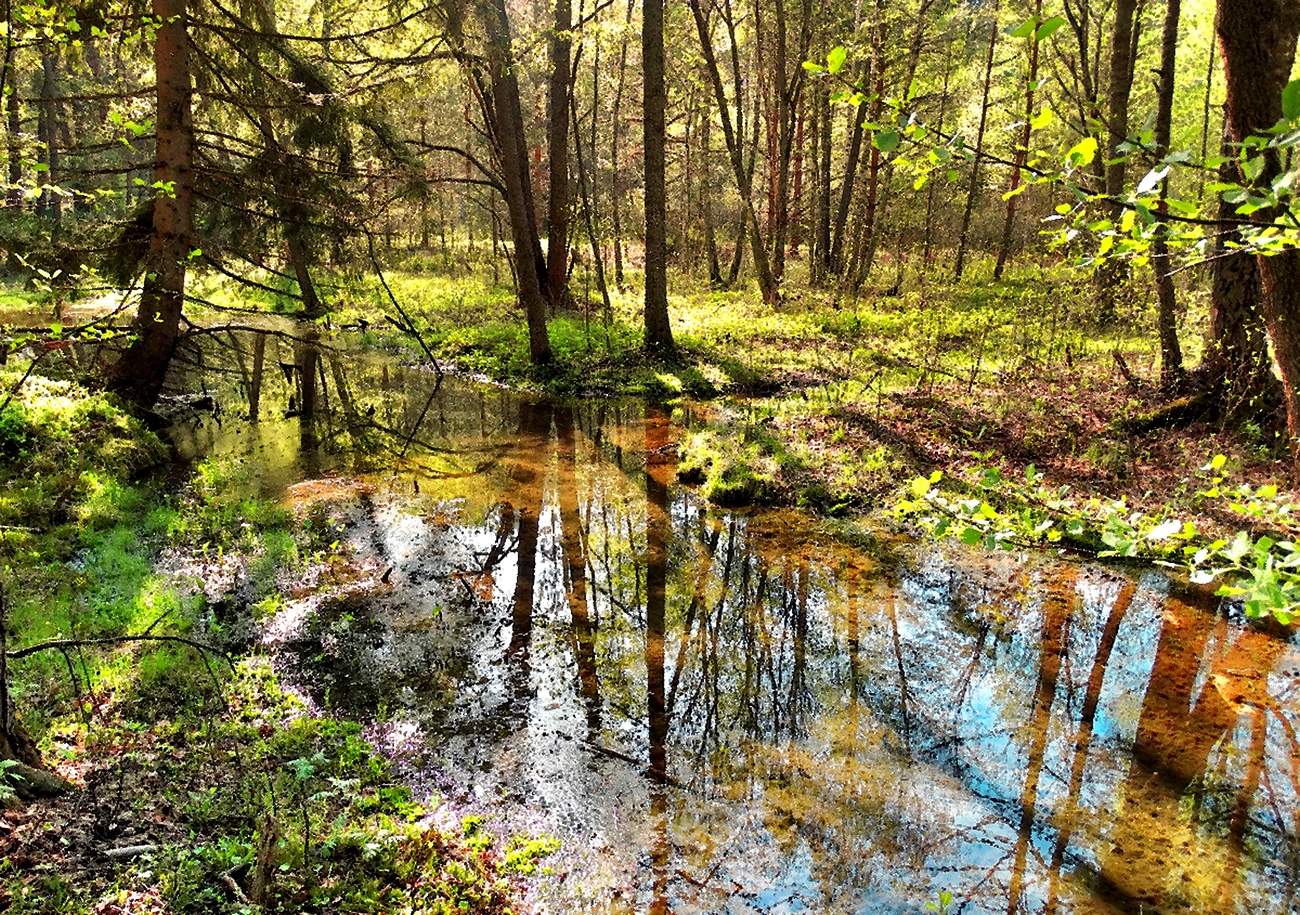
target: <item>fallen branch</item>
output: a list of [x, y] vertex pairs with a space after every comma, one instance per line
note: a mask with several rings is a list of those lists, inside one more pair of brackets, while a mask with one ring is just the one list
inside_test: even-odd
[[1135, 416], [1117, 419], [1113, 424], [1114, 430], [1131, 435], [1140, 435], [1161, 430], [1184, 427], [1210, 414], [1216, 405], [1213, 393], [1207, 389], [1196, 393], [1175, 399], [1152, 410]]
[[234, 876], [239, 867], [223, 873], [220, 878], [222, 882], [229, 890], [237, 902], [245, 906], [249, 906], [253, 904], [243, 890]]
[[5, 774], [18, 799], [28, 801], [57, 796], [73, 789], [73, 784], [55, 773], [0, 755], [8, 762]]
[[1117, 348], [1111, 351], [1113, 359], [1121, 375], [1131, 390], [1135, 393], [1140, 393], [1144, 390], [1145, 386], [1142, 380], [1132, 371], [1123, 355]]
[[226, 324], [206, 326], [195, 324], [187, 319], [182, 318], [189, 327], [182, 336], [187, 339], [203, 335], [214, 335], [226, 332], [244, 332], [274, 337], [297, 343], [307, 344], [328, 351], [335, 351], [337, 348], [315, 337], [300, 336], [286, 331], [254, 325], [236, 324]]
[[225, 652], [211, 645], [183, 637], [182, 636], [145, 634], [78, 639], [58, 639], [40, 643], [9, 651], [6, 657], [10, 660], [21, 659], [41, 652], [53, 650], [66, 650], [71, 648], [98, 647], [138, 642], [166, 642], [184, 644], [201, 652], [218, 656], [234, 669], [233, 659]]

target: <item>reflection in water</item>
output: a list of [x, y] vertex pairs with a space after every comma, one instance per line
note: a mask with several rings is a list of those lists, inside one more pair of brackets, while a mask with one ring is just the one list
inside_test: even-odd
[[480, 807], [561, 836], [566, 879], [540, 882], [538, 906], [557, 912], [917, 912], [946, 889], [960, 912], [1294, 912], [1300, 765], [1296, 731], [1300, 658], [1294, 641], [1241, 625], [1205, 596], [1150, 573], [1132, 579], [1115, 570], [1036, 557], [972, 555], [899, 545], [855, 550], [822, 534], [802, 515], [715, 514], [672, 480], [673, 424], [636, 404], [552, 406], [450, 380], [435, 391], [431, 377], [391, 364], [295, 351], [289, 376], [244, 374], [250, 414], [262, 420], [177, 429], [180, 446], [248, 461], [274, 494], [306, 477], [362, 478], [366, 485], [339, 485], [328, 509], [347, 522], [360, 585], [341, 597], [303, 602], [302, 623], [282, 641], [283, 665], [316, 700], [374, 724], [375, 737], [454, 804]]

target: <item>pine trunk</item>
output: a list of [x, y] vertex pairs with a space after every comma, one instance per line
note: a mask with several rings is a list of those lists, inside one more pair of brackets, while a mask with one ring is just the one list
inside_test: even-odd
[[187, 262], [192, 243], [193, 151], [187, 0], [153, 0], [152, 10], [158, 21], [154, 51], [157, 100], [155, 122], [156, 148], [155, 183], [171, 189], [171, 193], [158, 192], [153, 201], [152, 232], [146, 257], [146, 276], [135, 324], [135, 339], [115, 368], [113, 385], [132, 401], [147, 407], [157, 400], [179, 338], [180, 320], [184, 304]]

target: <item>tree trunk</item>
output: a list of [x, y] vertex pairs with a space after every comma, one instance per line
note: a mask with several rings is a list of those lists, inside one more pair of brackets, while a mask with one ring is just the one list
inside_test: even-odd
[[3, 99], [6, 111], [6, 145], [8, 186], [5, 198], [7, 207], [16, 212], [22, 208], [23, 194], [20, 186], [22, 179], [21, 145], [20, 140], [21, 120], [15, 61], [16, 51], [12, 18], [12, 6], [10, 0], [4, 0], [4, 20], [7, 26], [6, 30], [3, 69], [0, 73], [0, 88], [4, 94]]
[[[784, 0], [774, 0], [775, 24], [775, 53], [773, 86], [775, 94], [776, 132], [776, 162], [768, 165], [772, 173], [773, 208], [770, 228], [773, 278], [779, 283], [784, 274], [786, 241], [789, 235], [791, 162], [796, 146], [796, 125], [805, 72], [801, 65], [796, 64], [793, 75], [788, 74], [788, 28]], [[803, 9], [804, 23], [800, 33], [803, 37], [797, 55], [800, 61], [806, 57], [810, 6], [805, 2]], [[799, 193], [797, 180], [794, 195]]]
[[[1161, 355], [1161, 381], [1167, 389], [1183, 376], [1182, 356], [1177, 330], [1176, 297], [1167, 237], [1167, 227], [1163, 224], [1158, 227], [1153, 244], [1152, 264], [1158, 294], [1158, 332]], [[1155, 134], [1155, 152], [1158, 160], [1169, 154], [1172, 125], [1172, 114], [1176, 76], [1176, 58], [1181, 0], [1168, 0], [1162, 36], [1162, 52]], [[1160, 212], [1166, 214], [1170, 182], [1168, 177], [1162, 182]]]
[[155, 122], [156, 147], [155, 182], [171, 189], [171, 193], [158, 192], [153, 201], [152, 233], [146, 257], [146, 276], [134, 325], [135, 339], [115, 368], [112, 383], [121, 393], [142, 406], [151, 406], [158, 398], [179, 337], [179, 326], [185, 298], [186, 266], [192, 241], [193, 143], [187, 14], [187, 0], [153, 0], [152, 12], [159, 21], [154, 50], [157, 100]]
[[[1113, 200], [1123, 194], [1126, 177], [1126, 157], [1119, 149], [1128, 139], [1129, 103], [1134, 73], [1132, 53], [1134, 14], [1138, 0], [1116, 0], [1114, 29], [1112, 33], [1107, 113], [1107, 163], [1105, 167], [1105, 194]], [[1107, 259], [1097, 273], [1098, 293], [1098, 320], [1104, 325], [1111, 323], [1117, 318], [1115, 295], [1124, 275], [1123, 265], [1115, 259]], [[1112, 204], [1113, 219], [1119, 220], [1120, 212], [1119, 204]]]
[[726, 288], [731, 288], [737, 283], [743, 262], [744, 249], [747, 235], [748, 216], [742, 211], [742, 215], [737, 221], [731, 261], [729, 265], [727, 276], [724, 284]]
[[[1014, 164], [1009, 177], [1007, 205], [997, 259], [993, 275], [994, 280], [1001, 280], [1010, 253], [1017, 207], [1022, 188], [1022, 171], [1027, 159], [1034, 114], [1035, 93], [1039, 63], [1040, 44], [1035, 33], [1029, 36], [1029, 57], [1028, 80], [1026, 85], [1023, 121], [1013, 159]], [[1034, 19], [1036, 23], [1042, 20], [1042, 0], [1034, 0]], [[1122, 4], [1128, 0], [1118, 0]]]
[[703, 118], [701, 168], [703, 175], [700, 196], [707, 264], [710, 283], [715, 289], [723, 285], [713, 210], [712, 160], [711, 137], [712, 117], [707, 112]]
[[[579, 189], [582, 200], [584, 220], [591, 248], [606, 324], [612, 319], [612, 306], [607, 285], [603, 257], [597, 235], [586, 166], [583, 155], [576, 102], [570, 97], [574, 141]], [[592, 152], [595, 156], [595, 138], [593, 130], [592, 145]], [[593, 124], [597, 122], [596, 110], [592, 109]]]
[[[730, 110], [713, 47], [709, 28], [698, 0], [689, 0], [722, 123], [727, 148], [750, 237], [750, 248], [761, 293], [765, 303], [774, 306], [779, 304], [779, 289], [772, 272], [752, 199], [752, 171], [745, 168], [738, 130], [733, 128]], [[732, 34], [731, 39], [734, 47], [736, 37]], [[741, 103], [737, 98], [738, 109]]]
[[[931, 266], [934, 237], [933, 215], [938, 181], [930, 180], [927, 187], [922, 249], [922, 270], [927, 270]], [[943, 135], [948, 112], [952, 71], [951, 43], [944, 42], [949, 49], [945, 54], [944, 71], [937, 122], [937, 133]], [[966, 40], [969, 45], [970, 32], [968, 29]]]
[[548, 133], [549, 181], [547, 235], [547, 288], [550, 301], [555, 306], [561, 306], [566, 300], [566, 283], [568, 266], [569, 202], [570, 192], [569, 181], [568, 143], [569, 97], [571, 93], [571, 0], [555, 0], [554, 23], [550, 41], [550, 59], [551, 69], [548, 90]]
[[[1200, 159], [1203, 163], [1208, 158], [1212, 101], [1215, 69], [1218, 51], [1215, 41], [1211, 40], [1208, 44], [1202, 101], [1202, 119], [1201, 128]], [[1198, 173], [1197, 200], [1204, 199], [1207, 169], [1200, 169]]]
[[543, 274], [534, 214], [516, 67], [511, 48], [510, 27], [504, 0], [485, 0], [478, 6], [486, 34], [494, 120], [494, 136], [498, 148], [514, 252], [513, 260], [519, 296], [524, 307], [528, 326], [530, 358], [534, 366], [550, 362], [551, 352], [546, 326], [547, 302], [543, 289]]
[[[850, 106], [851, 129], [844, 174], [841, 182], [839, 198], [831, 231], [828, 259], [828, 270], [838, 273], [844, 269], [843, 257], [848, 216], [851, 207], [863, 139], [865, 119], [857, 107]], [[828, 116], [824, 134], [828, 142], [831, 134], [831, 123]], [[868, 79], [870, 73], [864, 68], [858, 82]], [[829, 141], [823, 155], [829, 158]], [[826, 173], [829, 178], [830, 167], [827, 162]]]
[[[1288, 81], [1295, 57], [1297, 38], [1300, 34], [1300, 4], [1290, 0], [1253, 0], [1249, 3], [1219, 1], [1217, 26], [1227, 85], [1227, 119], [1230, 138], [1238, 144], [1246, 137], [1268, 131], [1281, 117], [1281, 94]], [[1300, 465], [1300, 301], [1295, 297], [1300, 285], [1300, 251], [1290, 247], [1279, 254], [1258, 257], [1264, 319], [1282, 379], [1289, 440], [1294, 465]], [[1264, 168], [1255, 182], [1266, 189], [1283, 171], [1283, 162], [1275, 149], [1265, 152]], [[1253, 215], [1261, 223], [1280, 221], [1286, 214], [1285, 208], [1268, 208]]]
[[831, 167], [832, 127], [829, 86], [824, 82], [816, 94], [818, 128], [816, 132], [817, 207], [815, 236], [816, 262], [813, 274], [815, 285], [823, 281], [832, 268], [831, 251]]
[[619, 59], [616, 87], [612, 110], [611, 151], [611, 214], [613, 241], [614, 280], [616, 288], [622, 289], [624, 284], [624, 267], [621, 213], [622, 187], [621, 155], [622, 141], [621, 107], [625, 83], [627, 48], [627, 36], [631, 26], [634, 0], [628, 0], [623, 31], [620, 40]]
[[57, 51], [48, 41], [43, 48], [41, 58], [42, 72], [40, 121], [43, 126], [41, 139], [44, 144], [46, 171], [42, 182], [46, 187], [41, 196], [41, 208], [45, 217], [55, 223], [59, 222], [62, 214], [62, 196], [52, 188], [57, 186], [61, 166], [58, 134], [57, 75]]
[[792, 153], [792, 174], [791, 199], [793, 209], [789, 216], [789, 255], [796, 258], [803, 240], [805, 212], [803, 204], [804, 192], [804, 143], [805, 111], [802, 103], [797, 106], [795, 119], [794, 142]]
[[663, 38], [664, 0], [642, 0], [643, 130], [645, 172], [644, 200], [645, 218], [645, 284], [644, 315], [645, 347], [651, 351], [672, 352], [674, 346], [667, 305], [666, 190], [665, 185], [666, 99]]
[[991, 85], [999, 27], [997, 19], [998, 4], [994, 3], [991, 11], [990, 34], [985, 63], [980, 114], [975, 143], [975, 152], [959, 234], [954, 270], [954, 277], [960, 281], [964, 271], [970, 228], [974, 210], [979, 194], [983, 160], [983, 148], [989, 115]]
[[[1262, 294], [1257, 261], [1249, 253], [1228, 247], [1242, 242], [1238, 233], [1231, 233], [1217, 239], [1212, 262], [1210, 325], [1206, 340], [1206, 350], [1200, 373], [1204, 375], [1204, 382], [1215, 395], [1216, 410], [1223, 422], [1229, 424], [1275, 418], [1283, 398], [1281, 386], [1273, 372], [1273, 364], [1268, 347], [1268, 333], [1261, 311]], [[1220, 170], [1220, 180], [1230, 183], [1238, 179], [1236, 167], [1229, 161]], [[1236, 206], [1220, 201], [1220, 215], [1226, 219], [1233, 218]]]
[[[872, 141], [869, 151], [864, 205], [862, 215], [860, 253], [855, 253], [855, 258], [858, 262], [850, 271], [849, 281], [855, 292], [866, 279], [876, 246], [877, 215], [880, 202], [880, 184], [883, 161], [879, 148]], [[867, 119], [872, 123], [879, 123], [883, 112], [885, 91], [885, 39], [884, 0], [876, 0], [876, 20], [872, 34], [872, 52], [873, 90]]]

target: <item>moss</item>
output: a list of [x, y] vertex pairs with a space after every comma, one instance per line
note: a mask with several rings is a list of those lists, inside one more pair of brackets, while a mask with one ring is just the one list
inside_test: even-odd
[[503, 872], [524, 875], [531, 875], [538, 872], [540, 860], [558, 851], [562, 845], [557, 838], [547, 835], [532, 837], [516, 835], [511, 837], [507, 843], [501, 866]]
[[776, 494], [777, 461], [773, 454], [771, 441], [759, 435], [749, 436], [743, 431], [706, 429], [690, 434], [680, 446], [681, 459], [677, 471], [679, 478], [685, 482], [699, 484], [702, 496], [719, 506], [738, 507], [772, 501]]

